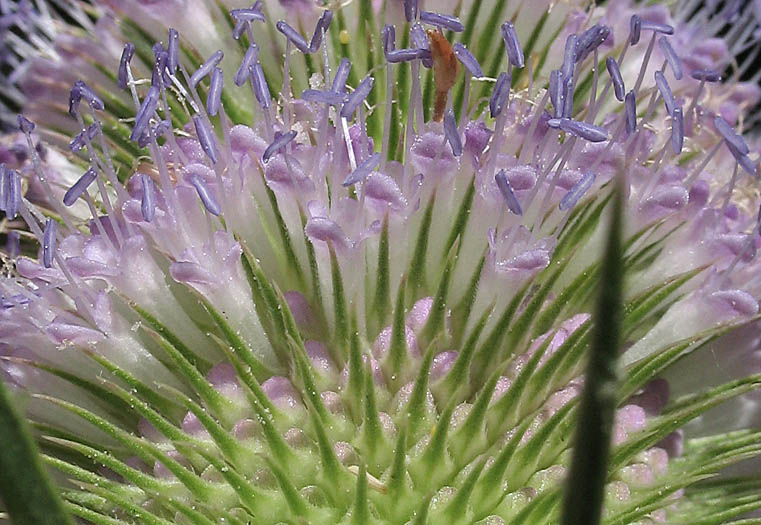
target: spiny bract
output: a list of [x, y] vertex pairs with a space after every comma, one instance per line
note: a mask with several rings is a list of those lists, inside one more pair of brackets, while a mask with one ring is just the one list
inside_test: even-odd
[[624, 251], [620, 271], [626, 274], [621, 373], [604, 512], [604, 523], [721, 523], [761, 507], [759, 475], [706, 478], [761, 451], [753, 391], [760, 385], [757, 317], [761, 282], [757, 181], [758, 145], [740, 134], [755, 122], [759, 88], [735, 80], [751, 63], [734, 60], [758, 44], [759, 3], [662, 4], [519, 1], [428, 2], [359, 0], [322, 6], [306, 0], [257, 2], [251, 7], [201, 0], [71, 2], [55, 2], [67, 15], [57, 19], [51, 3], [0, 2], [5, 58], [15, 68], [5, 91], [24, 106], [16, 134], [5, 136], [1, 147], [3, 228], [8, 234], [0, 316], [0, 370], [24, 408], [70, 512], [91, 524], [333, 523], [557, 523], [581, 388], [614, 178], [625, 183]]

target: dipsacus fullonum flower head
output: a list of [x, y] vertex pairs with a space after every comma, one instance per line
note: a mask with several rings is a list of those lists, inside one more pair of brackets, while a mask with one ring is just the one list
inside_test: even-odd
[[256, 1], [252, 6], [200, 0], [64, 2], [65, 20], [42, 3], [0, 3], [7, 40], [3, 55], [15, 68], [7, 89], [24, 107], [0, 151], [6, 251], [3, 256], [0, 370], [28, 418], [69, 511], [90, 524], [325, 523], [559, 523], [588, 356], [596, 326], [592, 315], [604, 268], [603, 250], [617, 184], [624, 203], [620, 273], [625, 274], [617, 384], [603, 512], [604, 523], [721, 523], [760, 507], [761, 477], [726, 470], [761, 451], [753, 392], [761, 383], [758, 350], [759, 247], [758, 145], [741, 132], [753, 123], [759, 88], [737, 81], [758, 38], [758, 3], [724, 2], [715, 12], [693, 2], [644, 4], [615, 0], [596, 7], [580, 2], [369, 2]]

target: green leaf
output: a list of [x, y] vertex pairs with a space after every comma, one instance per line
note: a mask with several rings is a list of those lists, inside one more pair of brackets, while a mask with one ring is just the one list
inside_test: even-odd
[[571, 463], [564, 499], [561, 523], [565, 525], [599, 525], [601, 517], [615, 408], [617, 404], [616, 390], [617, 386], [616, 365], [622, 338], [621, 314], [623, 307], [622, 241], [623, 217], [623, 182], [619, 176], [616, 181], [613, 198], [613, 206], [608, 235], [600, 273], [600, 293], [594, 319], [593, 339], [579, 409]]
[[54, 525], [73, 525], [73, 521], [69, 517], [48, 476], [42, 467], [39, 454], [31, 436], [28, 426], [12, 404], [4, 383], [0, 381], [0, 451], [0, 491], [6, 512], [17, 524]]

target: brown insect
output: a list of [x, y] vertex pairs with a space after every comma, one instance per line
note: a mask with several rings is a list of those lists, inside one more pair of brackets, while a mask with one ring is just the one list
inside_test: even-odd
[[427, 32], [429, 39], [431, 52], [433, 60], [433, 66], [435, 90], [434, 108], [433, 121], [442, 121], [446, 106], [448, 93], [454, 84], [460, 69], [460, 65], [448, 40], [440, 33], [436, 31], [430, 30]]

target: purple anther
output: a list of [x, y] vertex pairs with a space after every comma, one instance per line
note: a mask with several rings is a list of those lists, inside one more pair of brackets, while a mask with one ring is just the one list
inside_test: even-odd
[[571, 134], [584, 139], [590, 142], [601, 142], [608, 139], [608, 133], [604, 128], [584, 122], [574, 120], [567, 118], [560, 119], [559, 127], [564, 131]]
[[573, 115], [573, 103], [575, 83], [573, 77], [568, 77], [570, 78], [565, 79], [565, 83], [563, 109], [563, 118], [571, 119]]
[[250, 22], [254, 21], [265, 22], [266, 20], [262, 12], [261, 13], [261, 8], [252, 7], [250, 8], [244, 8], [234, 9], [230, 11], [231, 17], [238, 22]]
[[680, 60], [675, 51], [666, 37], [662, 35], [659, 39], [659, 45], [664, 56], [676, 79], [680, 80], [683, 75], [682, 65]]
[[165, 119], [158, 122], [153, 128], [153, 132], [156, 137], [160, 136], [172, 130], [172, 124], [170, 120]]
[[[72, 152], [76, 152], [86, 145], [85, 135], [85, 131], [82, 131], [76, 135], [69, 144], [69, 148]], [[88, 127], [86, 132], [88, 140], [94, 140], [97, 134], [99, 128], [98, 123], [94, 123]]]
[[387, 24], [383, 28], [381, 34], [382, 40], [382, 44], [384, 55], [386, 55], [396, 49], [395, 39], [395, 26]]
[[251, 44], [246, 51], [242, 60], [241, 64], [236, 73], [233, 80], [236, 86], [241, 87], [246, 81], [249, 75], [249, 68], [258, 58], [258, 46], [255, 44]]
[[457, 157], [461, 156], [463, 151], [463, 145], [458, 130], [454, 113], [451, 108], [444, 113], [443, 125], [446, 138], [450, 145], [454, 156]]
[[635, 95], [633, 89], [626, 94], [625, 99], [626, 130], [628, 134], [634, 133], [637, 129], [636, 102]]
[[35, 124], [21, 114], [20, 113], [17, 117], [17, 121], [19, 129], [22, 133], [27, 134], [31, 133], [35, 128]]
[[509, 94], [511, 81], [510, 75], [505, 72], [502, 72], [497, 79], [489, 103], [490, 112], [492, 117], [493, 118], [497, 117], [501, 112]]
[[57, 223], [52, 219], [47, 219], [43, 235], [43, 265], [47, 268], [51, 268], [53, 263], [56, 247]]
[[65, 194], [63, 198], [63, 202], [67, 207], [72, 206], [77, 199], [83, 194], [96, 177], [96, 173], [91, 166], [74, 184]]
[[120, 60], [117, 76], [117, 83], [120, 89], [126, 89], [128, 84], [128, 77], [127, 68], [129, 63], [134, 55], [135, 48], [132, 43], [128, 42], [124, 46]]
[[243, 20], [238, 20], [235, 24], [232, 34], [235, 40], [239, 40], [243, 34], [250, 26], [250, 22]]
[[623, 101], [625, 96], [625, 88], [624, 83], [617, 61], [612, 57], [608, 56], [606, 59], [606, 67], [611, 79], [615, 96], [619, 101]]
[[721, 116], [715, 116], [714, 123], [716, 129], [727, 143], [734, 147], [741, 154], [746, 155], [749, 153], [749, 149], [744, 139], [738, 134], [735, 131]]
[[495, 175], [495, 181], [509, 210], [516, 215], [522, 216], [522, 209], [520, 204], [516, 197], [512, 188], [509, 183], [504, 168]]
[[564, 57], [561, 69], [564, 79], [573, 78], [575, 66], [576, 50], [578, 41], [578, 37], [575, 33], [568, 36], [565, 44]]
[[148, 130], [145, 130], [140, 136], [137, 141], [137, 143], [139, 148], [144, 148], [148, 146], [151, 142], [151, 135]]
[[674, 109], [672, 116], [672, 130], [671, 141], [673, 150], [676, 155], [680, 154], [683, 148], [684, 136], [683, 108], [681, 106]]
[[559, 203], [558, 208], [562, 211], [568, 210], [574, 207], [583, 196], [591, 187], [595, 180], [595, 175], [592, 173], [587, 173], [566, 193]]
[[133, 129], [129, 139], [132, 141], [137, 141], [138, 139], [146, 130], [151, 118], [155, 112], [159, 97], [159, 88], [156, 86], [151, 86], [146, 95], [140, 107], [137, 112]]
[[152, 72], [151, 85], [160, 87], [163, 82], [164, 87], [171, 85], [171, 80], [166, 71], [168, 60], [168, 53], [163, 49], [156, 54], [155, 64]]
[[429, 41], [425, 31], [421, 24], [417, 23], [411, 27], [410, 32], [410, 39], [414, 46], [420, 49], [429, 49]]
[[262, 108], [266, 109], [270, 107], [271, 101], [271, 97], [268, 85], [261, 65], [257, 62], [249, 67], [250, 80], [257, 100]]
[[555, 129], [559, 129], [560, 127], [561, 120], [563, 120], [561, 116], [557, 118], [551, 118], [547, 120], [547, 126], [550, 128]]
[[481, 67], [477, 60], [463, 44], [459, 43], [455, 43], [453, 47], [454, 54], [473, 77], [479, 78], [483, 76], [483, 72]]
[[407, 22], [411, 22], [417, 17], [418, 11], [418, 0], [404, 0], [405, 15]]
[[420, 20], [421, 22], [455, 32], [460, 32], [464, 31], [464, 26], [457, 17], [426, 11], [420, 11]]
[[217, 159], [216, 140], [212, 129], [208, 125], [201, 115], [195, 113], [192, 117], [197, 137], [203, 150], [212, 163], [216, 165]]
[[655, 71], [655, 79], [656, 85], [664, 101], [668, 114], [671, 115], [676, 105], [672, 91], [665, 77], [661, 71]]
[[609, 26], [595, 24], [595, 25], [583, 32], [580, 36], [578, 40], [575, 62], [581, 62], [591, 53], [596, 49], [608, 38], [611, 30]]
[[379, 164], [381, 159], [381, 153], [374, 153], [360, 164], [357, 167], [342, 183], [345, 188], [364, 180]]
[[323, 35], [327, 33], [332, 20], [332, 10], [324, 10], [317, 23], [311, 40], [309, 46], [310, 52], [313, 53], [317, 52], [322, 42]]
[[705, 69], [695, 70], [691, 72], [691, 76], [693, 79], [710, 83], [720, 82], [722, 79], [721, 73], [715, 70]]
[[191, 75], [190, 82], [191, 86], [195, 88], [201, 80], [211, 73], [214, 68], [220, 63], [224, 55], [221, 50], [217, 50]]
[[340, 117], [348, 119], [351, 118], [354, 113], [359, 106], [369, 94], [371, 92], [374, 82], [374, 78], [368, 75], [361, 81], [353, 93], [350, 94], [346, 99], [340, 113]]
[[72, 117], [76, 117], [80, 101], [82, 97], [78, 86], [76, 82], [71, 89], [69, 94], [68, 107], [68, 112]]
[[216, 116], [221, 106], [221, 98], [224, 81], [223, 71], [219, 68], [215, 67], [211, 75], [210, 87], [208, 91], [206, 108], [209, 115]]
[[5, 209], [6, 217], [10, 220], [14, 220], [22, 203], [22, 188], [20, 176], [16, 170], [7, 170], [5, 181], [6, 188], [5, 193]]
[[98, 110], [103, 110], [105, 106], [101, 98], [95, 94], [95, 92], [84, 82], [78, 79], [74, 85], [78, 90], [81, 98], [85, 100], [93, 109]]
[[725, 143], [738, 164], [751, 176], [756, 177], [758, 172], [757, 173], [757, 168], [753, 161], [749, 158], [747, 154], [744, 154], [732, 145], [733, 144], [725, 140]]
[[639, 42], [641, 35], [641, 26], [642, 22], [641, 18], [637, 15], [633, 15], [630, 19], [630, 44], [635, 45]]
[[338, 94], [342, 94], [346, 92], [346, 89], [345, 85], [351, 69], [351, 61], [345, 57], [343, 57], [336, 70], [331, 88], [331, 91]]
[[155, 214], [155, 188], [154, 183], [150, 176], [144, 174], [140, 174], [140, 179], [142, 188], [141, 211], [143, 218], [146, 222], [152, 222]]
[[311, 52], [309, 45], [301, 34], [300, 34], [285, 21], [281, 20], [276, 23], [277, 30], [283, 34], [297, 49], [303, 53], [308, 54]]
[[9, 189], [8, 184], [8, 176], [9, 171], [7, 168], [5, 163], [0, 163], [0, 211], [4, 211], [6, 209], [7, 197]]
[[513, 24], [507, 21], [502, 24], [501, 28], [503, 40], [505, 45], [509, 61], [512, 66], [519, 68], [523, 68], [525, 63], [523, 51], [518, 37]]
[[208, 212], [216, 216], [220, 215], [221, 211], [221, 208], [219, 204], [212, 194], [210, 190], [201, 177], [195, 174], [188, 177], [188, 182], [195, 188], [202, 203]]
[[326, 104], [336, 106], [343, 102], [345, 94], [332, 91], [308, 89], [303, 91], [301, 95], [302, 99], [309, 102]]
[[262, 160], [266, 162], [288, 144], [295, 139], [297, 132], [292, 130], [285, 133], [275, 132], [275, 134], [273, 142], [267, 146], [262, 156]]
[[173, 28], [169, 28], [167, 51], [168, 55], [167, 66], [172, 74], [176, 71], [179, 64], [179, 36], [177, 31]]
[[563, 113], [564, 99], [565, 93], [562, 70], [552, 70], [550, 74], [549, 83], [549, 89], [550, 99], [554, 108], [554, 116], [558, 118], [562, 117]]
[[643, 20], [641, 22], [641, 30], [648, 30], [667, 35], [674, 35], [674, 29], [671, 25]]
[[386, 54], [386, 58], [387, 62], [391, 63], [395, 63], [408, 62], [422, 57], [424, 50], [408, 48], [392, 51]]

